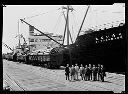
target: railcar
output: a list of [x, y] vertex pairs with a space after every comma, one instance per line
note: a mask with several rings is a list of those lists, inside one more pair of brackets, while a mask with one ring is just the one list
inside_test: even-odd
[[2, 54], [2, 59], [7, 59], [7, 55], [6, 54]]
[[25, 62], [26, 60], [26, 55], [17, 55], [17, 61], [20, 62]]
[[13, 61], [13, 55], [14, 54], [10, 53], [6, 55], [7, 60]]
[[63, 49], [64, 48], [55, 47], [57, 48], [53, 48], [50, 53], [49, 56], [50, 54], [50, 62], [48, 64], [48, 68], [57, 68], [62, 64], [63, 60], [63, 51], [62, 53]]
[[16, 54], [9, 53], [1, 55], [4, 57], [2, 58], [10, 61], [16, 61], [16, 56], [17, 58]]
[[26, 59], [26, 63], [34, 65], [43, 66], [47, 64], [49, 61], [50, 63], [50, 58], [49, 54], [44, 54], [46, 55], [28, 55], [27, 58], [29, 59]]

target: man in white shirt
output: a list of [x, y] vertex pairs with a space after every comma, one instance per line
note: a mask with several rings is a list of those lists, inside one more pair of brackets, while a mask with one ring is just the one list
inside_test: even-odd
[[80, 75], [82, 80], [84, 80], [84, 68], [82, 64], [81, 65], [79, 71], [80, 69]]
[[79, 67], [76, 63], [75, 65], [75, 79], [78, 80], [78, 77]]

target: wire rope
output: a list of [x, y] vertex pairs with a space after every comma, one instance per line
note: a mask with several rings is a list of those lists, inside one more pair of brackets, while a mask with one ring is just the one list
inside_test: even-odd
[[[76, 18], [73, 12], [72, 11], [73, 19], [74, 26], [72, 24], [72, 35], [74, 35], [75, 34], [74, 29], [75, 26], [76, 28], [78, 25], [77, 21], [78, 22], [77, 20], [76, 22]], [[76, 29], [75, 28], [75, 30], [76, 30]]]
[[39, 16], [44, 14], [48, 14], [48, 13], [56, 11], [60, 9], [61, 8], [57, 8], [57, 9], [50, 10], [50, 11], [39, 14], [27, 17], [23, 18], [26, 19], [28, 19]]
[[59, 22], [60, 24], [62, 14], [60, 14], [55, 25], [53, 29], [53, 31], [57, 30], [57, 26]]
[[[62, 20], [62, 15], [60, 15], [60, 19], [58, 23], [59, 23], [58, 27], [60, 27]], [[57, 29], [56, 32], [58, 29], [57, 27]]]

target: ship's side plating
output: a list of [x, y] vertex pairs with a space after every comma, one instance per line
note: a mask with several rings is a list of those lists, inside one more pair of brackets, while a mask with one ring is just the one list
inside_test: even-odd
[[99, 31], [86, 34], [79, 36], [78, 39], [75, 44], [75, 47], [72, 49], [75, 56], [74, 58], [77, 58], [77, 63], [81, 64], [81, 63], [85, 65], [86, 64], [90, 64], [88, 63], [95, 64], [103, 64], [109, 72], [110, 71], [123, 71], [124, 73], [125, 69], [126, 59], [126, 53], [125, 55], [126, 49], [126, 36], [125, 25], [117, 27], [114, 27], [110, 29], [101, 30]]

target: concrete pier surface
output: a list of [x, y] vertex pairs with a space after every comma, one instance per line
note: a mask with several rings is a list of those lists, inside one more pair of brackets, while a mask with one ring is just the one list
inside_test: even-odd
[[[65, 79], [65, 74], [64, 70], [50, 69], [48, 69], [40, 67], [24, 64], [17, 62], [10, 61], [4, 60], [3, 61], [3, 87], [9, 86], [11, 91], [112, 91], [115, 93], [120, 93], [123, 91], [125, 91], [125, 75], [113, 73], [108, 73], [110, 72], [105, 73], [108, 75], [105, 78], [105, 82], [95, 81], [82, 81], [84, 80], [76, 81], [69, 81]], [[79, 79], [81, 79], [80, 76]]]

